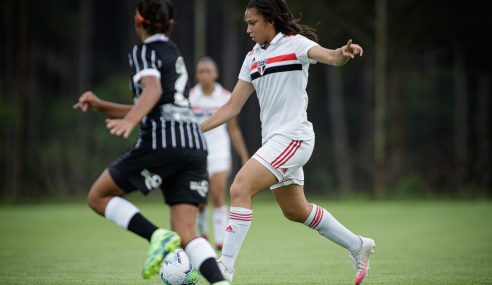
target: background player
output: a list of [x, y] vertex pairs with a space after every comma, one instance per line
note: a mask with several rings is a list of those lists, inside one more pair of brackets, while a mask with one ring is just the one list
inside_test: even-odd
[[262, 127], [262, 146], [240, 170], [236, 176], [231, 187], [231, 205], [221, 258], [219, 263], [227, 279], [232, 280], [234, 264], [253, 219], [252, 198], [266, 188], [270, 188], [285, 217], [316, 230], [325, 237], [348, 250], [356, 268], [355, 285], [363, 281], [369, 267], [369, 258], [375, 247], [374, 241], [354, 234], [337, 221], [329, 212], [317, 205], [307, 202], [304, 193], [304, 176], [302, 168], [310, 158], [314, 147], [314, 132], [312, 124], [307, 120], [308, 97], [306, 91], [309, 64], [317, 61], [330, 65], [339, 66], [363, 52], [362, 48], [349, 40], [347, 44], [335, 50], [325, 48], [316, 43], [317, 35], [313, 29], [297, 23], [284, 0], [250, 0], [243, 17], [248, 26], [246, 31], [256, 44], [246, 56], [230, 100], [201, 125], [205, 132], [222, 124], [238, 114], [248, 98], [256, 91], [260, 106], [260, 116]]
[[[162, 0], [138, 0], [135, 15], [135, 27], [137, 36], [143, 43], [136, 44], [128, 55], [132, 72], [131, 84], [134, 95], [134, 105], [123, 105], [102, 100], [90, 91], [83, 93], [73, 108], [85, 111], [90, 109], [101, 112], [113, 119], [106, 119], [106, 125], [112, 135], [128, 137], [140, 121], [140, 135], [136, 143], [109, 166], [92, 185], [88, 197], [89, 206], [97, 213], [118, 225], [150, 241], [148, 256], [142, 271], [143, 278], [148, 279], [158, 272], [162, 261], [166, 254], [180, 246], [184, 248], [195, 268], [212, 284], [230, 284], [224, 280], [217, 265], [215, 252], [207, 240], [196, 235], [195, 223], [198, 204], [205, 203], [207, 194], [206, 151], [207, 145], [187, 100], [189, 88], [186, 67], [177, 47], [166, 35], [171, 29], [173, 22], [173, 7], [170, 1]], [[139, 209], [123, 197], [137, 189], [146, 194], [154, 190], [160, 190], [164, 195], [166, 202], [170, 207], [171, 225], [172, 231], [160, 229], [141, 215]]]
[[[225, 192], [232, 165], [230, 140], [240, 158], [242, 164], [245, 164], [249, 157], [237, 120], [234, 116], [227, 124], [227, 128], [223, 125], [206, 133], [205, 136], [208, 143], [209, 198], [213, 206], [213, 222], [214, 238], [216, 246], [219, 250], [222, 248], [224, 232], [226, 227], [228, 210], [225, 204]], [[231, 93], [223, 87], [217, 82], [218, 76], [218, 69], [214, 60], [209, 57], [203, 57], [198, 62], [196, 68], [196, 76], [198, 83], [190, 90], [190, 101], [193, 111], [197, 116], [200, 123], [212, 115], [215, 111], [229, 100]], [[198, 233], [204, 237], [208, 237], [208, 210], [206, 204], [201, 204], [199, 210], [197, 222], [198, 229]]]

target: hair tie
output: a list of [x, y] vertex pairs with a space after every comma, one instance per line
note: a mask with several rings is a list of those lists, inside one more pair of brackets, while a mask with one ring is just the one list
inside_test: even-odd
[[151, 23], [153, 22], [149, 20], [144, 18], [141, 14], [137, 8], [136, 10], [135, 17], [135, 21], [138, 23], [143, 23], [148, 25], [152, 25], [158, 29], [162, 28], [161, 27], [161, 23], [157, 22], [158, 23]]
[[152, 22], [149, 20], [144, 18], [141, 14], [137, 8], [136, 10], [135, 17], [135, 21], [138, 23], [144, 23], [150, 25]]

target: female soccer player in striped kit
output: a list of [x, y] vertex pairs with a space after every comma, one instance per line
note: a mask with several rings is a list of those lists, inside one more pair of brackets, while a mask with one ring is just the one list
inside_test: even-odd
[[[236, 118], [233, 118], [225, 125], [220, 126], [205, 134], [208, 145], [209, 196], [213, 206], [213, 225], [214, 239], [217, 249], [221, 250], [227, 221], [227, 208], [225, 205], [225, 193], [227, 186], [227, 182], [232, 165], [231, 158], [231, 141], [243, 165], [250, 158], [244, 142], [243, 137]], [[219, 108], [229, 100], [231, 93], [223, 87], [217, 82], [218, 74], [217, 66], [214, 60], [209, 57], [203, 57], [198, 62], [196, 68], [196, 76], [198, 83], [190, 90], [190, 104], [200, 123], [209, 117]], [[198, 230], [199, 234], [205, 237], [208, 237], [208, 213], [207, 204], [200, 205], [197, 222]]]
[[265, 189], [270, 188], [285, 217], [290, 220], [301, 223], [317, 231], [323, 236], [348, 250], [353, 261], [356, 271], [354, 283], [359, 285], [366, 275], [369, 265], [369, 258], [376, 245], [372, 239], [356, 235], [341, 224], [325, 209], [306, 200], [303, 187], [304, 182], [303, 167], [311, 156], [314, 145], [314, 133], [312, 125], [307, 119], [307, 107], [308, 99], [306, 91], [309, 64], [319, 62], [339, 67], [363, 52], [362, 48], [349, 40], [347, 44], [335, 50], [324, 48], [315, 42], [317, 37], [313, 29], [297, 23], [284, 0], [250, 0], [245, 11], [244, 19], [247, 24], [247, 33], [257, 43], [246, 56], [230, 100], [202, 124], [203, 131], [207, 131], [220, 125], [237, 115], [251, 94], [256, 91], [260, 106], [260, 116], [262, 128], [262, 146], [240, 170], [236, 176], [231, 187], [231, 206], [222, 253], [219, 263], [227, 279], [232, 280], [234, 264], [252, 221], [253, 216], [252, 197]]
[[[100, 176], [92, 186], [88, 195], [89, 206], [96, 212], [121, 227], [147, 239], [150, 243], [147, 259], [142, 270], [143, 278], [148, 279], [159, 271], [163, 258], [170, 252], [182, 245], [190, 258], [192, 265], [212, 284], [229, 284], [224, 278], [217, 264], [215, 251], [208, 241], [196, 234], [195, 223], [198, 205], [205, 202], [208, 189], [206, 162], [207, 154], [207, 144], [187, 99], [189, 88], [187, 71], [178, 47], [165, 35], [171, 31], [173, 20], [173, 6], [169, 0], [138, 0], [135, 15], [135, 27], [137, 36], [142, 42], [135, 45], [129, 54], [129, 61], [132, 72], [131, 85], [134, 96], [134, 105], [118, 104], [102, 100], [90, 91], [83, 93], [73, 108], [85, 111], [90, 109], [102, 112], [112, 119], [106, 119], [106, 125], [111, 134], [127, 138], [139, 122], [140, 134], [137, 142], [110, 165]], [[160, 229], [144, 217], [137, 207], [122, 197], [138, 189], [145, 194], [155, 190], [162, 191], [166, 202], [170, 206], [171, 230]]]

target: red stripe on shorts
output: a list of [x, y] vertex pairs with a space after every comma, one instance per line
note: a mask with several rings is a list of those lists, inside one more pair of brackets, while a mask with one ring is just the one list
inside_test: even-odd
[[278, 161], [274, 164], [271, 165], [275, 168], [279, 168], [280, 167], [288, 161], [297, 151], [300, 147], [302, 143], [302, 141], [294, 141], [295, 143], [291, 149], [283, 156], [283, 158]]
[[273, 160], [270, 164], [273, 166], [278, 160], [282, 158], [286, 151], [287, 152], [290, 148], [295, 142], [296, 141], [291, 141], [291, 143], [283, 150], [279, 156]]

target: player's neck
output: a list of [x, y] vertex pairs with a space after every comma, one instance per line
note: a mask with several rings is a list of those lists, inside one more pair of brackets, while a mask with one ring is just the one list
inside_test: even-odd
[[215, 84], [211, 84], [209, 85], [202, 85], [202, 90], [203, 94], [207, 95], [211, 95], [214, 91], [215, 87]]

